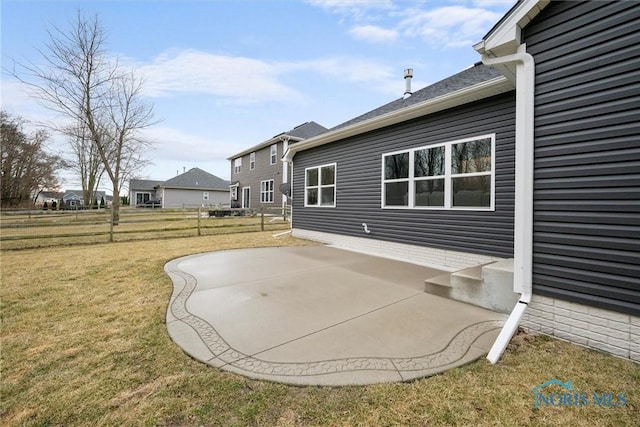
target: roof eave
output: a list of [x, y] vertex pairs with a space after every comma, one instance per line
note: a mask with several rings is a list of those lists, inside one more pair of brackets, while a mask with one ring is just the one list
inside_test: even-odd
[[515, 6], [508, 13], [482, 40], [473, 46], [476, 51], [481, 54], [490, 54], [490, 56], [501, 56], [515, 53], [522, 42], [521, 39], [521, 30], [543, 10], [550, 2], [550, 0], [524, 0]]
[[388, 113], [325, 133], [290, 146], [281, 160], [286, 161], [292, 161], [296, 153], [347, 138], [409, 120], [468, 103], [513, 90], [513, 87], [505, 77], [500, 76], [465, 88]]
[[[484, 38], [473, 46], [476, 51], [481, 55], [489, 57], [500, 57], [516, 53], [519, 47], [522, 43], [521, 30], [532, 20], [549, 4], [550, 0], [524, 0], [513, 7], [501, 20]], [[510, 63], [493, 66], [499, 71], [508, 79], [515, 84], [516, 76], [515, 64]]]

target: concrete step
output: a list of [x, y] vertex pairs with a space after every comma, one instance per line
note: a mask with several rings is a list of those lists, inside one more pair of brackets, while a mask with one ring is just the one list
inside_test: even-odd
[[425, 292], [476, 305], [499, 312], [508, 313], [512, 310], [517, 301], [518, 295], [514, 293], [512, 281], [513, 273], [513, 264], [511, 259], [498, 262], [480, 265], [441, 275], [425, 280]]
[[450, 296], [451, 288], [450, 281], [451, 273], [446, 273], [425, 280], [425, 292], [431, 294], [447, 298], [451, 298]]

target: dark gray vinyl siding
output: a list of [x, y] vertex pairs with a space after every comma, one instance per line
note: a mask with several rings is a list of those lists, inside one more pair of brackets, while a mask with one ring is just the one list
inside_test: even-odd
[[536, 62], [534, 225], [534, 293], [637, 315], [640, 314], [640, 31], [640, 2], [553, 2], [525, 29], [524, 39]]
[[[298, 228], [445, 249], [503, 257], [513, 257], [514, 150], [514, 92], [506, 94], [329, 144], [297, 153], [294, 159], [293, 227]], [[381, 209], [381, 161], [384, 153], [481, 135], [496, 133], [496, 184], [495, 211], [489, 212], [443, 210]], [[337, 185], [336, 208], [304, 207], [304, 168], [337, 162]], [[362, 222], [368, 224], [372, 234], [364, 234]]]

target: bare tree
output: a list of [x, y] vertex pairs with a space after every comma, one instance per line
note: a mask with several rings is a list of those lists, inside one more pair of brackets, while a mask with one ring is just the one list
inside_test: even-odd
[[45, 145], [49, 135], [43, 130], [39, 130], [27, 135], [23, 128], [24, 121], [20, 118], [14, 119], [4, 112], [0, 112], [0, 133], [1, 137], [0, 152], [0, 168], [1, 180], [0, 189], [1, 207], [32, 206], [40, 192], [58, 188], [56, 171], [64, 167], [64, 163], [60, 157], [45, 152]]
[[69, 163], [69, 168], [74, 171], [80, 177], [83, 194], [83, 199], [85, 202], [85, 206], [90, 207], [94, 203], [100, 182], [104, 173], [104, 166], [95, 144], [92, 143], [91, 137], [86, 127], [80, 122], [76, 127], [68, 128], [67, 132], [69, 147], [70, 145], [73, 160]]
[[112, 210], [114, 222], [119, 220], [119, 193], [126, 178], [141, 167], [141, 152], [151, 144], [141, 138], [140, 131], [153, 124], [153, 110], [151, 105], [144, 102], [141, 91], [143, 82], [132, 72], [125, 72], [116, 60], [111, 60], [105, 50], [105, 33], [97, 16], [89, 18], [79, 12], [71, 30], [66, 32], [56, 27], [49, 31], [49, 40], [46, 51], [40, 52], [45, 60], [45, 66], [30, 64], [24, 67], [35, 78], [34, 82], [17, 77], [31, 88], [34, 96], [46, 107], [60, 114], [64, 119], [62, 125], [54, 125], [56, 130], [66, 134], [75, 142], [90, 142], [86, 145], [76, 144], [76, 148], [89, 149], [77, 157], [79, 164], [96, 152], [112, 184], [113, 194]]

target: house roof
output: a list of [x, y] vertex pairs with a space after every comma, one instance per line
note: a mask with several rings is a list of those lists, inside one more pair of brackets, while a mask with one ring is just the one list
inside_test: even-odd
[[216, 190], [229, 191], [229, 181], [222, 179], [199, 168], [193, 168], [188, 171], [168, 180], [157, 184], [162, 188], [187, 189]]
[[[83, 198], [83, 191], [81, 190], [67, 190], [64, 192], [63, 199], [66, 200], [73, 199], [78, 200], [82, 200]], [[95, 192], [95, 197], [98, 199], [105, 197], [106, 199], [106, 192], [101, 190]]]
[[478, 63], [473, 66], [454, 75], [417, 91], [407, 98], [398, 99], [339, 125], [324, 133], [289, 146], [288, 150], [284, 157], [285, 161], [291, 161], [297, 152], [315, 147], [426, 115], [513, 90], [514, 86], [498, 71], [482, 64]]
[[478, 63], [473, 66], [445, 79], [414, 92], [412, 95], [406, 98], [400, 98], [348, 121], [338, 125], [330, 130], [338, 129], [383, 115], [395, 111], [448, 94], [500, 76], [500, 73], [494, 69]]
[[247, 149], [228, 157], [227, 160], [232, 160], [271, 145], [287, 138], [291, 144], [292, 143], [307, 139], [319, 135], [328, 131], [328, 129], [321, 125], [313, 121], [309, 121], [299, 125], [290, 130], [274, 136], [273, 137]]
[[150, 180], [145, 180], [131, 179], [129, 182], [129, 190], [137, 190], [154, 191], [156, 187], [164, 181]]

